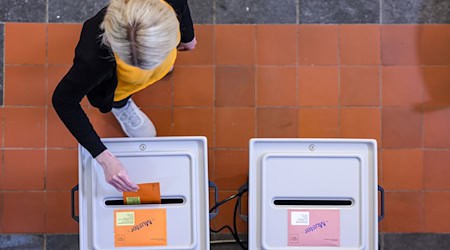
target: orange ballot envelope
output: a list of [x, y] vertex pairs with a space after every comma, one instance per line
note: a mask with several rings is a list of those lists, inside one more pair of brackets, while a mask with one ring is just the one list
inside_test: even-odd
[[142, 246], [167, 246], [166, 221], [166, 209], [150, 209], [146, 210], [114, 210], [114, 246], [117, 247]]
[[[166, 209], [129, 209], [127, 210], [114, 210], [114, 239], [115, 247], [142, 246], [162, 246], [167, 245], [166, 224]], [[141, 188], [136, 192], [123, 192], [124, 204], [128, 205], [139, 204], [160, 204], [161, 202], [159, 183], [146, 183], [137, 185]]]
[[140, 189], [136, 192], [123, 192], [123, 194], [124, 204], [128, 205], [137, 204], [160, 204], [161, 202], [160, 191], [160, 187], [159, 182], [155, 182], [157, 183], [150, 183], [138, 184], [138, 185]]

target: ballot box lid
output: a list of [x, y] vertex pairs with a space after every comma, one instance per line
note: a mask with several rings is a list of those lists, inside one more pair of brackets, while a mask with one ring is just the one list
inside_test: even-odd
[[377, 145], [375, 140], [369, 139], [310, 139], [286, 138], [282, 139], [272, 138], [259, 138], [250, 140], [249, 155], [249, 249], [273, 250], [278, 249], [329, 249], [377, 249], [378, 218], [377, 187]]
[[[83, 146], [79, 146], [79, 208], [80, 248], [92, 250], [102, 249], [163, 249], [200, 250], [209, 249], [209, 221], [207, 141], [205, 137], [180, 137], [126, 138], [107, 138], [101, 139], [108, 149], [116, 156], [126, 169], [131, 180], [136, 183], [160, 183], [161, 204], [147, 204], [123, 205], [123, 194], [107, 183], [102, 168]], [[157, 227], [158, 233], [165, 232], [164, 236], [157, 237], [150, 243], [137, 243], [128, 232], [122, 233], [126, 226], [135, 226], [134, 232], [150, 226]], [[132, 218], [125, 223], [119, 221], [119, 216], [127, 215], [131, 211]], [[149, 218], [142, 222], [137, 221], [144, 218]], [[141, 244], [134, 246], [129, 244]]]

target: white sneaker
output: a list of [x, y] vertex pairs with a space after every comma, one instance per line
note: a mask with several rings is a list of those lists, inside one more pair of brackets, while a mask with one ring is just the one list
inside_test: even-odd
[[113, 108], [112, 112], [118, 121], [126, 135], [129, 137], [156, 137], [156, 131], [155, 127], [151, 121], [136, 105], [130, 98], [125, 106], [120, 108]]

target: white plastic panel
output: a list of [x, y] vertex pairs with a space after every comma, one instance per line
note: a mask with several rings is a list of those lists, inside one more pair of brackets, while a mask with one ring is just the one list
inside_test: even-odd
[[192, 250], [209, 249], [209, 236], [207, 164], [207, 146], [205, 137], [159, 137], [143, 139], [129, 138], [104, 139], [104, 143], [109, 149], [126, 167], [130, 178], [137, 183], [160, 182], [161, 198], [180, 198], [184, 201], [180, 204], [153, 204], [128, 206], [124, 205], [105, 205], [106, 200], [122, 199], [122, 194], [105, 182], [103, 171], [98, 164], [85, 149], [80, 147], [80, 183], [79, 187], [80, 213], [80, 249], [114, 249], [114, 211], [122, 209], [142, 209], [165, 208], [167, 215], [167, 246], [139, 247], [120, 247], [120, 249], [173, 249]]
[[[253, 139], [250, 143], [249, 213], [249, 249], [255, 250], [296, 249], [377, 249], [377, 197], [376, 142], [372, 140], [328, 139]], [[305, 209], [310, 210], [319, 209], [338, 209], [340, 216], [340, 247], [330, 247], [288, 246], [288, 211], [292, 209]], [[351, 206], [339, 206], [275, 205], [273, 201], [278, 199], [293, 200], [352, 200]]]

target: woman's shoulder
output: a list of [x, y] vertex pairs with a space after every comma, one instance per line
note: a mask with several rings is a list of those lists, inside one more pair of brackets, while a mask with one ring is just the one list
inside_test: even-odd
[[89, 62], [104, 61], [110, 61], [113, 56], [108, 47], [102, 43], [102, 39], [101, 37], [103, 32], [101, 28], [101, 24], [103, 21], [106, 11], [106, 7], [105, 7], [95, 15], [89, 19], [84, 22], [79, 41], [75, 51], [75, 57], [80, 57], [77, 59], [83, 59]]
[[87, 20], [83, 23], [83, 26], [86, 26], [91, 28], [96, 27], [100, 28], [100, 26], [103, 21], [106, 14], [107, 6], [106, 6], [103, 8], [93, 16]]

